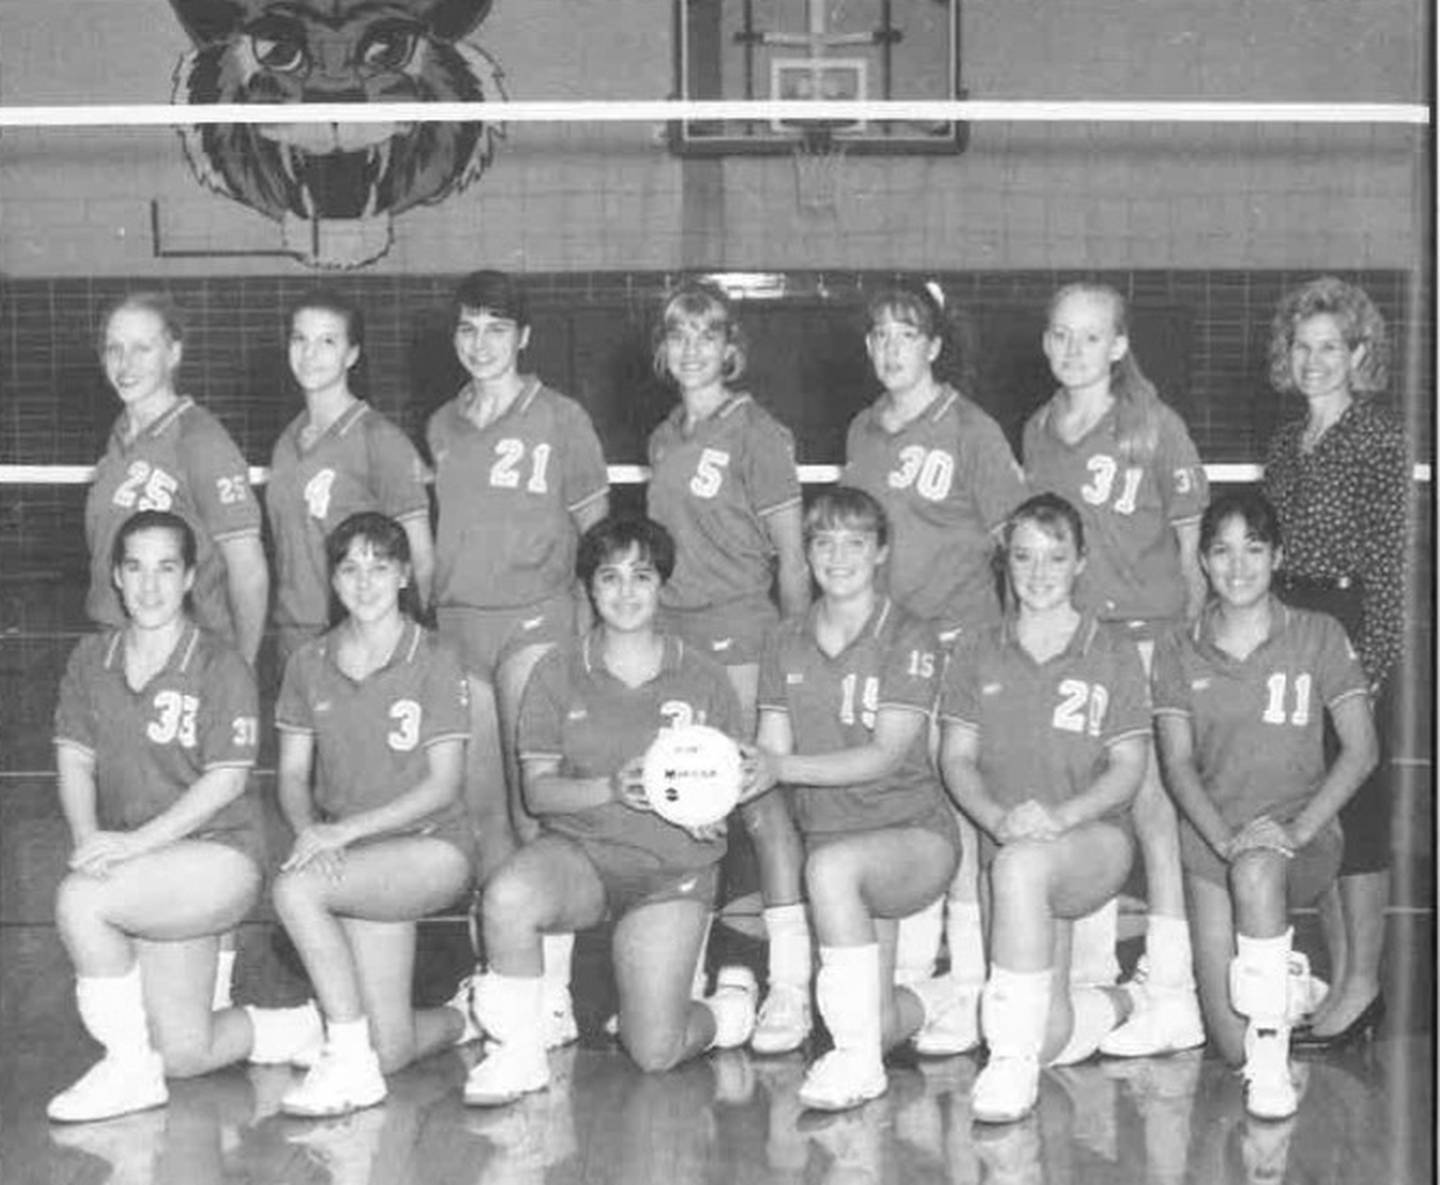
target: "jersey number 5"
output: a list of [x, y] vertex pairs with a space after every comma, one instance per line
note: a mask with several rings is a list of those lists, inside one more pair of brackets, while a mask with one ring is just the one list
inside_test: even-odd
[[696, 473], [690, 478], [689, 487], [691, 493], [700, 498], [713, 498], [720, 490], [723, 482], [724, 472], [730, 461], [730, 454], [721, 450], [707, 448], [702, 450], [697, 465]]

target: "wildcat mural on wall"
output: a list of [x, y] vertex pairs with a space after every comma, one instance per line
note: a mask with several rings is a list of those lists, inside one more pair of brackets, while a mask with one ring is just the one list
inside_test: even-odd
[[[493, 0], [170, 0], [195, 47], [177, 64], [173, 101], [184, 105], [209, 103], [477, 101], [504, 99], [500, 66], [484, 49], [468, 40], [492, 7]], [[281, 223], [284, 249], [315, 268], [358, 268], [385, 255], [393, 241], [393, 218], [414, 206], [438, 203], [472, 184], [490, 165], [504, 128], [492, 122], [450, 123], [205, 125], [180, 130], [186, 157], [198, 182]]]

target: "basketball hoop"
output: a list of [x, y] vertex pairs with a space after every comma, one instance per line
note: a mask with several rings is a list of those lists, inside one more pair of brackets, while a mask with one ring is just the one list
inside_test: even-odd
[[797, 207], [802, 213], [816, 215], [834, 215], [838, 213], [838, 192], [845, 154], [845, 146], [834, 138], [829, 129], [818, 127], [805, 130], [795, 144], [794, 153]]

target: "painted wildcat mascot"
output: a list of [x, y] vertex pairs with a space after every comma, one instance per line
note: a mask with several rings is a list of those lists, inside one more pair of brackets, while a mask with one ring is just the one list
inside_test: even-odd
[[[484, 50], [466, 40], [486, 16], [494, 0], [170, 0], [196, 47], [177, 64], [173, 102], [185, 104], [211, 103], [477, 101], [504, 96], [499, 66]], [[393, 238], [393, 216], [418, 205], [436, 203], [476, 181], [492, 160], [501, 126], [478, 123], [449, 123], [209, 125], [182, 129], [181, 136], [191, 169], [201, 183], [282, 223], [285, 249], [314, 267], [351, 268], [369, 263], [386, 253]]]

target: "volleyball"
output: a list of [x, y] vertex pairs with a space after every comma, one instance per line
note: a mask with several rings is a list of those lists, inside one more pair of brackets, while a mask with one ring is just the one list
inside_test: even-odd
[[642, 774], [645, 793], [654, 811], [667, 821], [683, 827], [696, 827], [718, 822], [732, 810], [738, 801], [742, 782], [742, 758], [737, 742], [715, 728], [705, 725], [689, 725], [662, 730], [646, 752]]

